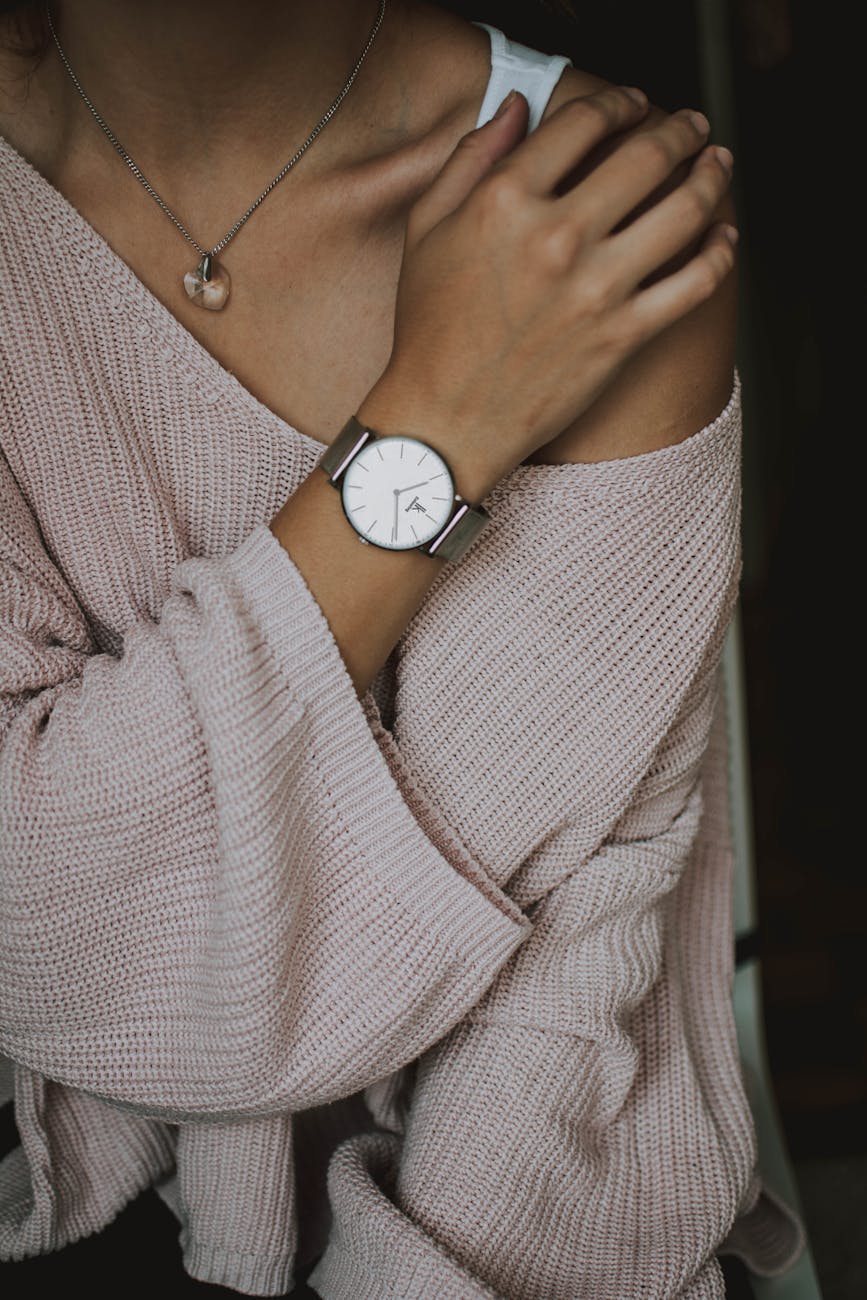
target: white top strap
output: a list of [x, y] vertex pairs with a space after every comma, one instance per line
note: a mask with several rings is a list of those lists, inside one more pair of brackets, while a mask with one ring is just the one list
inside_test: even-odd
[[568, 56], [547, 54], [510, 39], [499, 29], [486, 23], [477, 21], [473, 24], [488, 30], [491, 42], [491, 75], [475, 128], [480, 127], [491, 118], [509, 91], [515, 89], [525, 95], [529, 104], [529, 120], [528, 133], [536, 129], [540, 122], [551, 94], [562, 73], [565, 66], [574, 66]]

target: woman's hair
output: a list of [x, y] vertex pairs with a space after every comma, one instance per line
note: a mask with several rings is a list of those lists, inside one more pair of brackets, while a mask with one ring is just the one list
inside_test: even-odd
[[40, 0], [0, 0], [0, 16], [11, 15], [8, 29], [0, 41], [6, 48], [23, 57], [33, 57], [41, 59], [47, 50], [51, 39], [44, 3]]
[[[0, 15], [10, 14], [12, 19], [8, 35], [1, 42], [16, 54], [26, 58], [42, 59], [49, 47], [52, 38], [45, 10], [44, 0], [0, 0]], [[575, 11], [572, 0], [527, 0], [527, 8], [532, 3], [540, 6], [549, 13], [559, 18], [565, 18], [577, 21], [578, 16]], [[464, 6], [446, 1], [443, 7], [460, 11]]]

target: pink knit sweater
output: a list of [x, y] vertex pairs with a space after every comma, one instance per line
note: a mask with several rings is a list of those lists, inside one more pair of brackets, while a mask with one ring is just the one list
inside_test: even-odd
[[[267, 523], [316, 464], [324, 445], [269, 412], [193, 338], [70, 204], [0, 139], [0, 1036], [22, 1143], [0, 1165], [0, 1259], [18, 1260], [101, 1230], [128, 1200], [153, 1184], [178, 1215], [187, 1272], [251, 1295], [279, 1295], [291, 1285], [294, 1265], [325, 1252], [310, 1281], [324, 1299], [719, 1300], [725, 1290], [716, 1252], [734, 1249], [758, 1272], [782, 1271], [802, 1247], [802, 1225], [762, 1184], [731, 1012], [733, 946], [725, 746], [716, 669], [739, 578], [739, 383], [718, 419], [676, 447], [604, 465], [519, 466], [486, 500], [494, 521], [460, 564], [446, 567], [363, 701], [358, 700], [325, 616]], [[482, 121], [498, 103], [498, 74], [546, 98], [563, 64], [492, 36], [495, 59]]]

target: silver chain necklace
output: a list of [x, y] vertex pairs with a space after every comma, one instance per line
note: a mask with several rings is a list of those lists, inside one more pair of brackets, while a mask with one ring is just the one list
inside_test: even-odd
[[215, 260], [216, 256], [235, 236], [250, 216], [301, 157], [336, 111], [351, 87], [378, 33], [384, 16], [386, 0], [380, 0], [379, 12], [367, 42], [345, 85], [319, 122], [295, 154], [217, 245], [209, 251], [202, 248], [190, 234], [151, 185], [100, 115], [85, 93], [73, 71], [59, 42], [47, 3], [45, 9], [52, 36], [66, 70], [97, 122], [136, 178], [200, 255], [198, 266], [185, 274], [183, 282], [187, 296], [197, 305], [212, 311], [222, 309], [228, 300], [231, 284], [228, 272]]

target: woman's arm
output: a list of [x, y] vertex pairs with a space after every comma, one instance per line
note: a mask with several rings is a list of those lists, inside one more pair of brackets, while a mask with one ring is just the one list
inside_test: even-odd
[[534, 868], [533, 852], [563, 824], [581, 826], [588, 855], [611, 833], [681, 709], [720, 649], [736, 595], [740, 564], [740, 383], [736, 382], [724, 410], [708, 425], [676, 444], [629, 458], [590, 464], [521, 465], [492, 496], [492, 523], [448, 583], [435, 586], [403, 637], [397, 671], [393, 733], [404, 765], [464, 845], [524, 908], [558, 882]]
[[50, 1078], [169, 1121], [298, 1109], [354, 1091], [437, 1040], [476, 1000], [530, 928], [520, 911], [464, 856], [436, 844], [393, 780], [321, 609], [288, 556], [262, 522], [227, 555], [191, 558], [178, 565], [158, 618], [139, 618], [125, 629], [121, 654], [102, 653], [75, 594], [51, 558], [40, 528], [5, 458], [0, 455], [0, 1053]]

